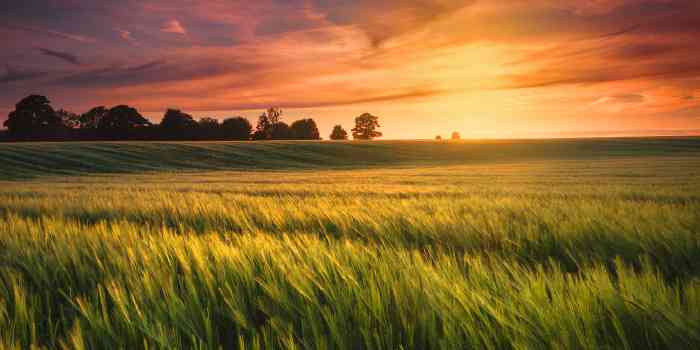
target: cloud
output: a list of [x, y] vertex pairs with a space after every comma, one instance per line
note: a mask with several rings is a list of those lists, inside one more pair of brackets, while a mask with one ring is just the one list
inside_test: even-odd
[[47, 33], [58, 37], [72, 40], [84, 43], [95, 43], [98, 41], [97, 40], [88, 36], [72, 34], [62, 32], [54, 30], [46, 30]]
[[384, 91], [380, 89], [370, 89], [359, 87], [340, 88], [335, 90], [327, 89], [325, 93], [317, 95], [308, 94], [303, 91], [294, 91], [293, 86], [286, 86], [280, 91], [266, 91], [257, 86], [252, 88], [247, 84], [232, 85], [225, 91], [217, 90], [214, 94], [205, 87], [200, 90], [187, 89], [179, 90], [177, 86], [162, 86], [162, 89], [169, 90], [168, 97], [160, 99], [154, 99], [150, 93], [154, 89], [132, 89], [127, 87], [114, 91], [118, 94], [125, 93], [130, 96], [136, 96], [131, 101], [145, 111], [159, 111], [169, 106], [187, 106], [187, 110], [194, 111], [229, 110], [246, 110], [263, 109], [273, 105], [288, 108], [311, 108], [354, 105], [368, 103], [397, 101], [426, 100], [446, 92], [433, 87], [409, 87], [396, 89], [392, 91]]
[[659, 42], [639, 42], [635, 43], [627, 44], [613, 50], [614, 58], [625, 60], [638, 60], [648, 58], [657, 58], [664, 55], [673, 53], [678, 50], [680, 45], [675, 45], [671, 43]]
[[458, 1], [430, 0], [410, 0], [402, 1], [401, 5], [392, 2], [369, 0], [348, 1], [344, 0], [313, 0], [310, 1], [317, 10], [325, 14], [325, 18], [331, 22], [340, 25], [348, 25], [355, 26], [361, 29], [367, 34], [374, 46], [378, 46], [390, 38], [411, 32], [422, 30], [429, 23], [453, 14], [475, 2], [470, 0]]
[[[76, 65], [67, 70], [51, 72], [50, 85], [31, 82], [32, 75], [47, 73], [15, 70], [2, 76], [2, 80], [25, 80], [70, 104], [95, 99], [104, 104], [123, 102], [154, 109], [171, 104], [194, 110], [259, 107], [274, 103], [300, 107], [330, 106], [366, 103], [381, 105], [404, 99], [453, 101], [439, 108], [446, 115], [479, 108], [478, 115], [489, 115], [488, 108], [514, 117], [547, 109], [558, 115], [574, 114], [574, 104], [582, 110], [593, 104], [609, 111], [613, 105], [635, 110], [634, 116], [678, 110], [696, 102], [700, 85], [700, 66], [695, 52], [700, 33], [700, 2], [693, 0], [493, 0], [486, 1], [420, 0], [382, 1], [366, 0], [262, 0], [253, 2], [186, 0], [124, 0], [98, 3], [88, 0], [26, 0], [20, 4], [0, 5], [0, 22], [15, 29], [0, 31], [0, 42], [4, 42], [0, 62], [21, 62], [38, 68], [43, 62], [35, 52], [37, 47], [63, 50], [42, 53]], [[462, 94], [505, 96], [501, 99], [468, 103], [456, 98]], [[79, 52], [99, 63], [79, 65], [65, 53]], [[61, 46], [52, 46], [57, 37], [62, 40]], [[0, 91], [0, 101], [11, 93]], [[693, 101], [682, 96], [696, 96]]]
[[691, 85], [700, 88], [700, 63], [689, 55], [674, 56], [667, 59], [649, 59], [647, 54], [638, 56], [634, 59], [615, 60], [610, 58], [602, 59], [597, 55], [575, 59], [555, 58], [540, 62], [541, 68], [529, 70], [525, 73], [511, 75], [502, 77], [504, 82], [499, 88], [514, 89], [544, 87], [575, 84], [593, 84], [635, 80], [655, 80], [664, 81], [668, 84], [673, 83], [677, 80], [688, 80]]
[[591, 107], [592, 106], [607, 104], [632, 104], [641, 103], [645, 102], [645, 96], [640, 94], [621, 94], [617, 95], [609, 96], [602, 97], [591, 103]]
[[115, 29], [121, 38], [127, 41], [133, 41], [134, 39], [131, 32], [126, 30], [116, 29]]
[[[551, 87], [563, 85], [587, 85], [639, 80], [656, 80], [674, 83], [678, 79], [687, 79], [700, 76], [700, 63], [688, 62], [682, 64], [662, 63], [630, 67], [624, 67], [612, 65], [611, 67], [588, 67], [582, 68], [571, 66], [561, 66], [529, 72], [525, 74], [512, 75], [501, 77], [505, 82], [497, 87], [501, 89], [517, 89]], [[694, 84], [700, 88], [700, 80]]]
[[68, 33], [56, 30], [38, 28], [29, 26], [19, 25], [7, 25], [7, 27], [14, 28], [30, 32], [35, 33], [61, 38], [83, 43], [95, 43], [98, 41], [96, 39], [89, 36]]
[[[111, 89], [119, 87], [149, 90], [148, 94], [156, 94], [162, 98], [168, 86], [162, 86], [155, 88], [153, 84], [167, 84], [176, 85], [180, 83], [186, 83], [193, 80], [220, 77], [229, 74], [239, 74], [246, 71], [254, 72], [257, 68], [251, 64], [226, 61], [225, 58], [208, 58], [204, 61], [191, 62], [189, 58], [181, 57], [178, 59], [157, 59], [129, 65], [118, 64], [85, 70], [58, 77], [52, 81], [52, 85], [74, 88]], [[106, 90], [111, 94], [114, 90]]]
[[145, 82], [152, 76], [148, 73], [153, 73], [156, 68], [165, 64], [165, 61], [156, 60], [133, 66], [114, 66], [88, 70], [62, 77], [54, 81], [54, 84], [66, 86], [83, 86], [104, 87], [117, 86], [127, 84], [136, 84]]
[[169, 33], [183, 34], [183, 35], [187, 33], [186, 29], [184, 28], [178, 20], [173, 19], [166, 22], [161, 29], [161, 31]]
[[[447, 93], [447, 91], [433, 88], [415, 88], [387, 94], [376, 93], [372, 94], [362, 94], [357, 98], [344, 100], [330, 101], [325, 103], [325, 105], [332, 106], [349, 105], [362, 103], [377, 102], [396, 101], [418, 99], [432, 97]], [[320, 103], [315, 103], [311, 105], [316, 107]]]
[[80, 65], [81, 63], [77, 56], [66, 52], [52, 50], [43, 48], [39, 48], [39, 50], [42, 54], [60, 59], [66, 62], [76, 65]]
[[7, 65], [6, 68], [6, 73], [0, 76], [0, 83], [9, 83], [27, 80], [30, 80], [44, 76], [48, 73], [29, 69], [21, 69]]

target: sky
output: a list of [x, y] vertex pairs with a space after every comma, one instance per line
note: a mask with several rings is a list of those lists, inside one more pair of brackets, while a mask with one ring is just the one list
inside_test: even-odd
[[385, 138], [431, 138], [457, 131], [470, 138], [549, 137], [700, 134], [700, 1], [692, 0], [321, 0], [110, 0], [25, 0], [0, 2], [0, 122], [21, 98], [33, 93], [48, 96], [54, 107], [82, 113], [97, 105], [129, 104], [156, 122], [167, 108], [178, 108], [195, 116], [220, 118], [242, 115], [254, 121], [264, 108], [281, 106], [287, 123], [300, 118], [314, 118], [326, 137], [335, 123], [351, 129], [355, 117], [367, 111], [380, 117]]

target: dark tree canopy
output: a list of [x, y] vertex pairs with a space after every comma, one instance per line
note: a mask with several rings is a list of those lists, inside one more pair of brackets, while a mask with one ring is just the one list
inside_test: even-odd
[[189, 139], [193, 138], [198, 125], [196, 121], [188, 114], [176, 109], [168, 109], [165, 114], [160, 124], [161, 131], [166, 138]]
[[270, 139], [276, 140], [280, 140], [291, 139], [292, 137], [291, 131], [289, 125], [283, 122], [274, 123], [270, 129]]
[[136, 109], [125, 105], [121, 105], [111, 108], [107, 114], [99, 121], [98, 128], [105, 131], [128, 131], [132, 129], [147, 127], [152, 125], [149, 121], [142, 116]]
[[295, 139], [304, 140], [317, 140], [321, 139], [319, 131], [316, 123], [313, 119], [307, 118], [309, 119], [301, 119], [294, 122], [290, 125], [290, 129], [291, 137]]
[[218, 119], [209, 117], [204, 117], [200, 119], [198, 125], [202, 128], [215, 128], [219, 127], [219, 123]]
[[98, 127], [100, 120], [110, 111], [103, 106], [99, 106], [93, 108], [89, 111], [83, 114], [79, 118], [79, 127], [82, 129], [95, 129]]
[[[201, 118], [198, 122], [190, 115], [178, 109], [168, 109], [159, 124], [154, 125], [134, 108], [127, 105], [118, 105], [109, 109], [103, 106], [95, 107], [80, 115], [62, 109], [54, 110], [45, 96], [31, 95], [18, 102], [15, 109], [4, 123], [9, 130], [5, 132], [0, 131], [0, 141], [31, 140], [186, 140], [264, 140], [322, 140], [316, 121], [311, 118], [298, 119], [289, 125], [282, 121], [282, 109], [274, 107], [269, 108], [260, 115], [254, 132], [250, 121], [242, 117], [227, 118], [221, 122], [214, 118]], [[355, 139], [371, 139], [382, 135], [377, 129], [379, 125], [377, 117], [366, 113], [356, 118], [356, 127], [351, 130]], [[349, 133], [337, 124], [329, 137], [334, 140], [346, 140]]]
[[437, 135], [435, 138], [435, 140], [442, 140], [442, 136], [441, 135]]
[[271, 124], [268, 117], [266, 113], [259, 116], [255, 131], [253, 135], [253, 140], [264, 140], [270, 138], [270, 134]]
[[[282, 113], [281, 109], [275, 107], [271, 107], [264, 112], [258, 119], [258, 121], [255, 132], [253, 135], [253, 140], [264, 140], [273, 139], [273, 128], [281, 122]], [[280, 133], [278, 130], [278, 134]]]
[[454, 140], [460, 140], [461, 138], [460, 133], [456, 131], [454, 131], [451, 136], [451, 139]]
[[165, 114], [160, 124], [160, 127], [167, 130], [171, 130], [178, 131], [195, 128], [197, 126], [197, 122], [188, 114], [176, 109], [168, 109]]
[[195, 137], [200, 140], [216, 140], [223, 139], [222, 127], [218, 119], [213, 118], [209, 117], [204, 117], [199, 120], [197, 128]]
[[269, 121], [270, 124], [273, 125], [278, 123], [281, 122], [281, 119], [283, 112], [280, 108], [274, 107], [270, 107], [272, 108], [268, 108], [266, 112], [264, 113]]
[[194, 139], [196, 135], [198, 124], [190, 115], [177, 109], [168, 109], [164, 115], [159, 126], [160, 128], [160, 134], [159, 138], [172, 139]]
[[8, 133], [12, 136], [20, 138], [24, 138], [33, 136], [48, 135], [52, 134], [58, 129], [62, 128], [62, 120], [57, 114], [51, 106], [48, 98], [38, 95], [30, 95], [16, 104], [16, 109], [8, 115], [8, 119], [4, 122], [4, 126], [8, 128]]
[[222, 134], [225, 139], [234, 140], [249, 140], [251, 136], [252, 126], [248, 119], [241, 117], [226, 118], [221, 125]]
[[346, 140], [348, 139], [348, 135], [346, 130], [341, 127], [343, 126], [339, 125], [335, 125], [330, 136], [331, 141], [332, 140]]
[[75, 113], [61, 109], [55, 112], [61, 121], [61, 125], [69, 129], [73, 129], [79, 127], [80, 123], [80, 117]]
[[381, 126], [378, 121], [378, 117], [367, 113], [365, 113], [355, 119], [356, 126], [352, 130], [353, 138], [360, 140], [371, 140], [377, 137], [381, 137], [382, 133], [375, 130]]

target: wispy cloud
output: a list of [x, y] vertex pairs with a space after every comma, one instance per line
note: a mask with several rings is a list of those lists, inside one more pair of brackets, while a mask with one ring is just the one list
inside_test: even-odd
[[178, 20], [173, 19], [166, 22], [161, 29], [161, 31], [169, 33], [183, 34], [183, 35], [187, 33], [186, 29], [184, 28]]
[[81, 63], [77, 56], [66, 52], [52, 50], [43, 48], [39, 48], [39, 51], [43, 54], [49, 56], [54, 57], [69, 63], [76, 65], [81, 65]]
[[91, 37], [87, 36], [67, 33], [62, 32], [54, 30], [47, 30], [46, 32], [52, 35], [59, 37], [76, 41], [84, 43], [95, 43], [98, 41], [97, 40]]
[[46, 75], [46, 72], [29, 69], [22, 69], [6, 65], [6, 72], [2, 75], [0, 75], [0, 83], [8, 83], [29, 80], [41, 77]]
[[99, 87], [116, 86], [144, 82], [150, 79], [160, 79], [157, 75], [154, 78], [149, 72], [165, 64], [162, 60], [156, 60], [133, 66], [116, 66], [94, 69], [83, 71], [59, 78], [53, 82], [56, 84], [66, 86], [95, 86]]
[[40, 28], [22, 25], [9, 25], [9, 27], [20, 29], [25, 31], [47, 35], [63, 39], [65, 39], [83, 43], [95, 43], [98, 41], [94, 38], [89, 36], [69, 33], [64, 32], [56, 30]]
[[607, 96], [602, 97], [589, 104], [592, 106], [602, 105], [609, 104], [630, 104], [643, 103], [645, 100], [645, 96], [640, 94], [617, 94], [619, 95]]

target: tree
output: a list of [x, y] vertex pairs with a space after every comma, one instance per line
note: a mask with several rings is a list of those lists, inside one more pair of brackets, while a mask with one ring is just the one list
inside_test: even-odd
[[377, 137], [381, 137], [382, 133], [375, 130], [380, 127], [381, 127], [378, 121], [378, 117], [372, 115], [368, 113], [365, 113], [355, 119], [356, 126], [352, 130], [353, 138], [360, 140], [371, 140]]
[[332, 140], [347, 140], [348, 138], [347, 130], [343, 129], [341, 125], [335, 125], [330, 136], [328, 137]]
[[219, 127], [219, 122], [217, 119], [209, 117], [204, 117], [199, 120], [198, 125], [199, 123], [200, 128], [209, 128], [214, 129]]
[[100, 120], [110, 111], [103, 106], [99, 106], [93, 108], [89, 111], [83, 114], [79, 118], [79, 127], [82, 129], [95, 129], [98, 127]]
[[197, 122], [189, 114], [181, 112], [180, 110], [174, 109], [168, 109], [165, 114], [160, 124], [160, 127], [167, 130], [180, 130], [197, 127]]
[[121, 138], [129, 136], [129, 133], [135, 129], [144, 128], [152, 125], [153, 124], [146, 119], [134, 108], [124, 105], [120, 105], [112, 108], [107, 113], [100, 121], [97, 128], [106, 136], [111, 137], [116, 137]]
[[439, 141], [442, 140], [442, 136], [441, 135], [437, 135], [435, 138], [435, 140]]
[[277, 124], [277, 123], [281, 122], [281, 119], [283, 111], [280, 108], [276, 107], [270, 107], [272, 108], [268, 108], [265, 114], [266, 114], [269, 121], [271, 125]]
[[222, 134], [224, 138], [232, 140], [249, 140], [252, 129], [252, 126], [248, 119], [241, 117], [226, 118], [221, 125]]
[[272, 132], [275, 125], [281, 122], [282, 110], [275, 107], [271, 107], [266, 110], [258, 119], [255, 133], [253, 135], [253, 140], [262, 140], [273, 139]]
[[173, 138], [184, 139], [192, 137], [197, 126], [197, 122], [188, 114], [182, 112], [176, 109], [168, 109], [165, 114], [160, 124], [161, 129], [165, 138]]
[[294, 122], [290, 125], [290, 129], [291, 137], [295, 139], [306, 140], [319, 140], [321, 139], [319, 131], [316, 122], [312, 119], [302, 119]]
[[77, 114], [61, 109], [55, 112], [61, 121], [62, 126], [69, 129], [73, 129], [79, 127], [79, 121], [80, 117]]
[[265, 131], [259, 130], [258, 131], [256, 126], [256, 130], [252, 133], [251, 138], [253, 140], [265, 140], [269, 139], [268, 135]]
[[460, 140], [461, 138], [460, 133], [456, 131], [454, 131], [451, 136], [451, 139], [454, 140]]
[[56, 130], [62, 128], [62, 120], [57, 114], [51, 106], [49, 101], [46, 97], [38, 95], [30, 95], [17, 103], [14, 111], [8, 114], [8, 119], [2, 124], [8, 129], [8, 133], [11, 137], [22, 138], [29, 138], [38, 136], [54, 134]]
[[208, 117], [204, 117], [199, 120], [198, 125], [198, 131], [197, 135], [199, 139], [208, 140], [221, 139], [221, 127], [218, 120], [214, 118]]
[[286, 123], [282, 122], [274, 123], [270, 129], [270, 139], [275, 140], [283, 140], [292, 138], [290, 127]]

